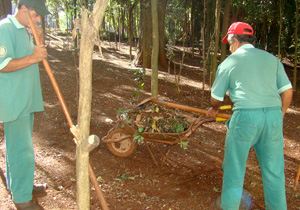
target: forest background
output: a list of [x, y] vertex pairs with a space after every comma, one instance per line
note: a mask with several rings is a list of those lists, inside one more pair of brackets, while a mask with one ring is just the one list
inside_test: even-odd
[[[294, 91], [297, 89], [297, 76], [296, 66], [299, 65], [299, 55], [298, 48], [300, 45], [298, 29], [299, 21], [299, 0], [256, 0], [252, 1], [238, 0], [159, 0], [158, 5], [159, 55], [159, 66], [163, 68], [169, 68], [172, 61], [174, 46], [179, 45], [190, 48], [186, 53], [194, 54], [198, 50], [203, 59], [198, 64], [205, 69], [210, 77], [210, 84], [214, 79], [217, 65], [224, 60], [229, 53], [224, 43], [221, 43], [221, 38], [224, 37], [230, 24], [236, 21], [241, 21], [249, 23], [254, 29], [254, 34], [256, 38], [256, 47], [266, 50], [277, 56], [283, 62], [290, 64], [294, 67], [293, 82]], [[130, 46], [130, 55], [136, 65], [141, 65], [146, 68], [151, 68], [152, 33], [151, 14], [151, 1], [147, 0], [110, 0], [107, 7], [100, 30], [100, 34], [101, 40], [115, 41], [115, 47], [118, 48], [118, 43], [127, 42]], [[47, 5], [52, 14], [45, 19], [44, 26], [50, 30], [60, 30], [66, 33], [70, 33], [74, 27], [75, 20], [81, 17], [81, 8], [84, 7], [92, 11], [96, 0], [47, 0]], [[0, 9], [0, 19], [14, 11], [18, 1], [1, 0]], [[135, 58], [132, 57], [132, 51], [133, 47], [137, 47], [138, 52]], [[75, 43], [75, 49], [80, 44]]]

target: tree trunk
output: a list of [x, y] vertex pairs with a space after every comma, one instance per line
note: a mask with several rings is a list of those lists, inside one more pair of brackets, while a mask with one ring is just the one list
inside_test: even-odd
[[159, 42], [159, 64], [162, 68], [166, 69], [168, 65], [167, 63], [166, 52], [166, 48], [165, 50], [166, 45], [165, 28], [165, 18], [166, 10], [167, 0], [159, 0], [158, 3], [158, 12], [159, 20], [158, 18]]
[[132, 12], [135, 6], [136, 6], [136, 2], [129, 7], [128, 18], [128, 36], [130, 48], [129, 49], [130, 57], [131, 61], [133, 57], [132, 56], [132, 41], [133, 35], [132, 22], [132, 18], [133, 14]]
[[113, 24], [114, 32], [114, 39], [116, 47], [114, 48], [118, 49], [118, 44], [116, 34], [117, 27], [115, 22], [114, 13], [113, 15], [113, 10], [111, 10], [111, 16]]
[[278, 43], [278, 59], [281, 60], [281, 40], [282, 24], [282, 0], [279, 0], [279, 7], [280, 15], [279, 13], [280, 17], [279, 24], [279, 28]]
[[203, 3], [203, 21], [201, 31], [203, 46], [202, 50], [203, 58], [203, 73], [202, 88], [201, 105], [202, 108], [204, 104], [205, 87], [206, 77], [206, 52], [205, 35], [205, 29], [206, 13], [205, 15], [206, 7], [206, 1], [204, 0]]
[[90, 209], [90, 194], [89, 187], [90, 189], [89, 174], [89, 158], [88, 139], [90, 131], [91, 108], [92, 90], [92, 58], [94, 46], [94, 39], [98, 38], [99, 28], [103, 18], [108, 2], [108, 0], [97, 0], [94, 6], [93, 14], [91, 18], [89, 18], [89, 12], [85, 9], [82, 10], [81, 34], [80, 53], [79, 67], [80, 83], [79, 103], [78, 114], [78, 123], [79, 133], [77, 141], [76, 154], [76, 163], [77, 185], [77, 204], [79, 210], [85, 210]]
[[294, 60], [294, 64], [293, 81], [293, 88], [295, 92], [297, 89], [297, 72], [298, 58], [297, 60], [298, 56], [298, 21], [299, 11], [298, 6], [299, 8], [298, 1], [299, 0], [295, 0], [296, 6], [295, 24], [295, 35], [294, 33], [295, 39], [295, 52], [294, 56], [295, 56]]
[[151, 65], [152, 69], [151, 86], [151, 95], [154, 96], [158, 96], [158, 64], [159, 44], [159, 38], [158, 15], [157, 0], [151, 0], [152, 21], [152, 31], [153, 43], [152, 52]]
[[268, 19], [267, 14], [264, 14], [263, 19], [263, 27], [262, 36], [262, 40], [261, 45], [262, 49], [267, 50], [267, 36], [268, 28], [267, 30]]
[[[137, 55], [134, 60], [135, 66], [140, 64], [145, 68], [151, 68], [151, 62], [152, 34], [152, 25], [148, 23], [152, 23], [151, 16], [151, 6], [148, 0], [141, 0], [140, 2], [141, 8], [140, 23], [139, 46]], [[158, 3], [158, 14], [159, 18], [158, 23], [159, 29], [159, 65], [164, 68], [168, 67], [167, 66], [167, 61], [165, 53], [165, 35], [164, 31], [165, 23], [165, 18], [166, 6], [167, 0], [160, 0]]]
[[195, 15], [195, 0], [192, 0], [191, 11], [191, 19], [190, 23], [191, 33], [190, 31], [191, 35], [191, 40], [190, 40], [192, 47], [192, 57], [194, 57], [194, 48], [195, 32], [194, 34], [195, 30], [194, 32]]
[[142, 61], [142, 66], [145, 68], [151, 68], [151, 56], [152, 38], [152, 28], [150, 23], [152, 22], [151, 17], [151, 4], [147, 1], [144, 0], [143, 5], [144, 12], [143, 15], [143, 33], [142, 44], [143, 42], [142, 51], [142, 56], [143, 54]]
[[219, 36], [220, 28], [220, 16], [221, 0], [216, 0], [215, 20], [215, 48], [212, 63], [212, 81], [214, 81], [216, 73], [218, 61], [217, 60], [217, 56], [219, 49], [219, 40], [220, 34]]
[[233, 19], [233, 22], [236, 22], [238, 19], [241, 8], [242, 8], [243, 0], [240, 0], [238, 7]]
[[12, 13], [11, 9], [12, 11], [11, 1], [9, 0], [1, 0], [0, 5], [0, 19], [5, 18], [8, 14], [12, 14]]
[[[225, 3], [225, 7], [223, 20], [222, 29], [222, 38], [226, 36], [228, 28], [229, 17], [230, 9], [230, 5], [231, 1], [230, 0], [226, 0]], [[221, 63], [224, 59], [225, 60], [227, 53], [227, 47], [225, 43], [221, 43]]]

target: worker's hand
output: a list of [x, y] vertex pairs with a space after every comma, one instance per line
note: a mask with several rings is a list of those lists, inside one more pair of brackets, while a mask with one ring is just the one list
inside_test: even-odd
[[218, 113], [218, 109], [214, 109], [212, 106], [206, 113], [206, 116], [209, 117], [216, 117], [216, 116]]
[[43, 44], [39, 44], [41, 45], [37, 45], [35, 46], [33, 54], [31, 56], [34, 62], [34, 63], [41, 62], [42, 60], [47, 58], [47, 50], [45, 45]]
[[[42, 28], [35, 24], [34, 24], [37, 35], [40, 42], [40, 43], [44, 43], [44, 33]], [[28, 27], [26, 29], [28, 32], [29, 33], [33, 35], [33, 31], [31, 27], [30, 26], [29, 24]]]

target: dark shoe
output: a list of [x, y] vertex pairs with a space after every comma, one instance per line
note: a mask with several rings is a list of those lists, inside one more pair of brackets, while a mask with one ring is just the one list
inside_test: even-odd
[[14, 203], [17, 209], [18, 210], [42, 210], [42, 208], [40, 207], [32, 201], [27, 201], [29, 202], [19, 203]]
[[47, 184], [35, 184], [34, 183], [33, 188], [32, 194], [34, 195], [39, 194], [44, 192], [47, 187]]
[[221, 196], [219, 196], [216, 201], [215, 206], [216, 206], [216, 210], [222, 210], [221, 205]]

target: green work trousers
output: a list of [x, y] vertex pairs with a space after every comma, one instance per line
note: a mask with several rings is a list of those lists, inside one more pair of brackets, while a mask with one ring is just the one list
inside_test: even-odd
[[223, 169], [224, 173], [223, 178], [223, 183], [221, 199], [221, 208], [224, 210], [238, 210], [240, 203], [243, 189], [244, 179], [246, 168], [246, 164], [249, 152], [252, 146], [254, 147], [261, 170], [263, 182], [266, 210], [286, 210], [287, 208], [285, 190], [284, 159], [283, 150], [283, 134], [282, 130], [283, 124], [283, 116], [281, 107], [268, 107], [270, 108], [248, 109], [243, 109], [235, 110], [231, 118], [227, 123], [228, 129], [225, 142], [225, 151], [223, 165]]
[[33, 113], [29, 114], [20, 115], [19, 118], [14, 121], [6, 122], [4, 124], [4, 128], [6, 147], [6, 162], [7, 174], [6, 178], [7, 184], [7, 188], [11, 191], [13, 200], [16, 203], [21, 203], [26, 202], [32, 200], [32, 195], [35, 165], [32, 138], [34, 115]]

